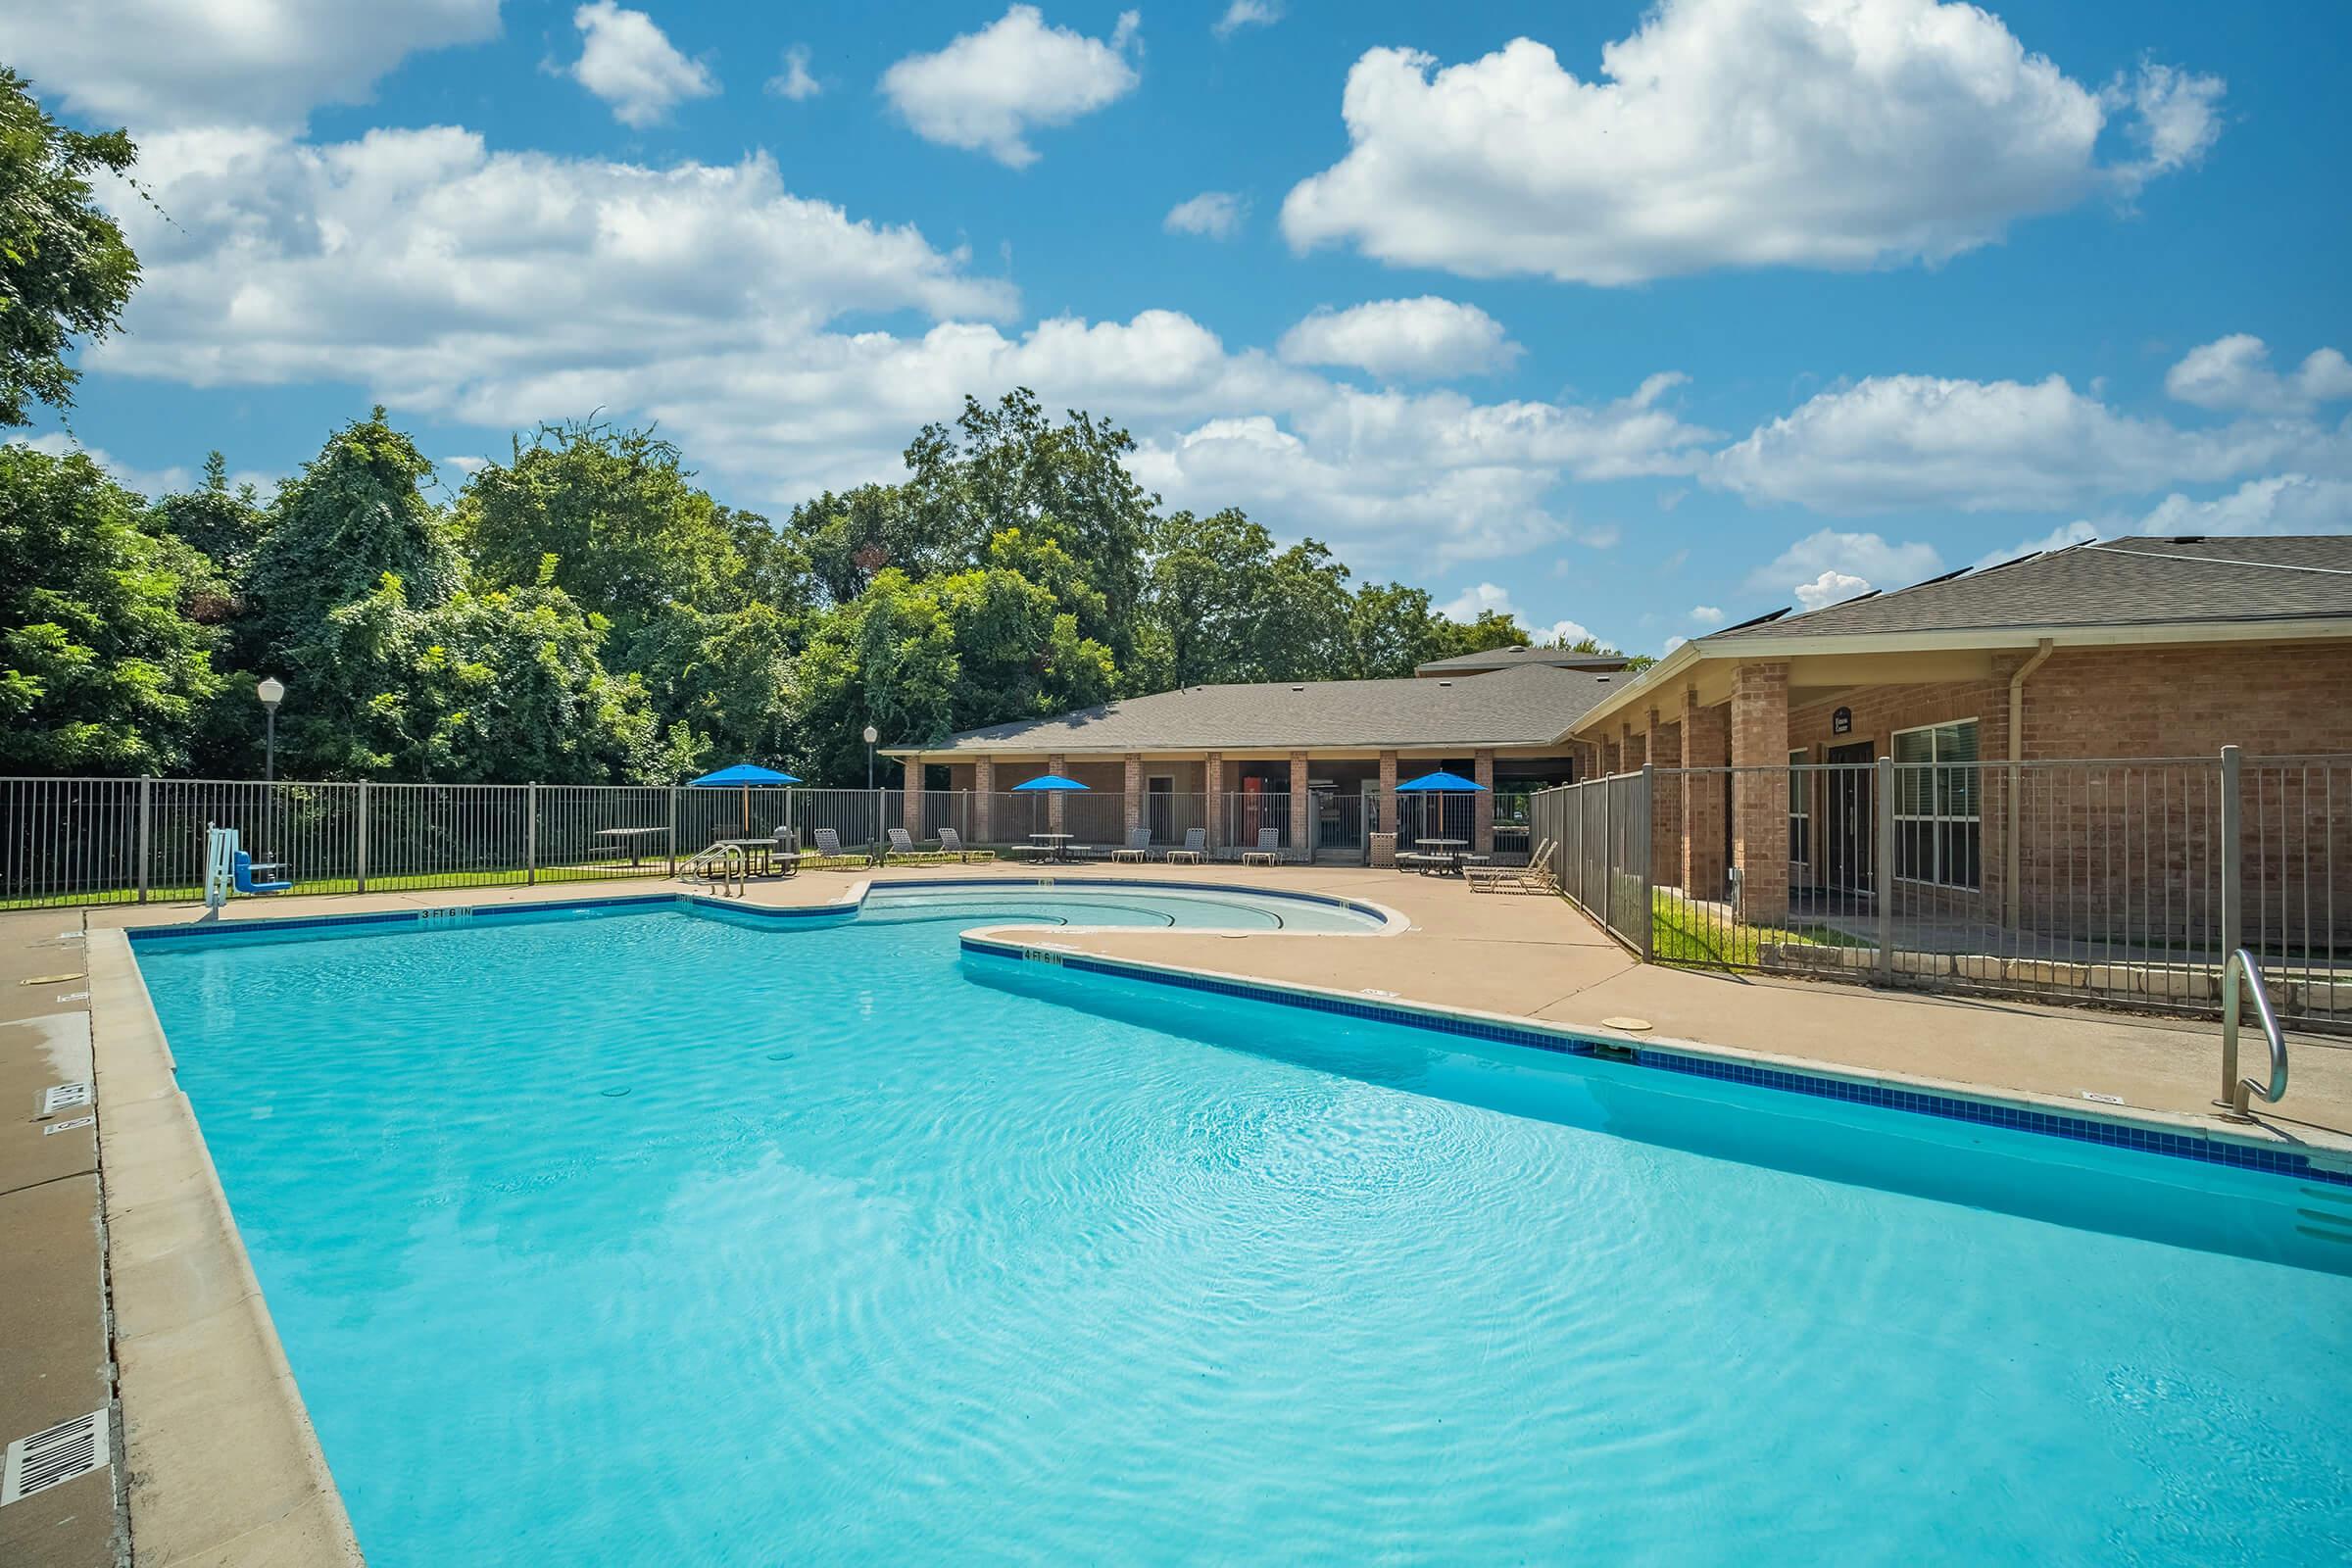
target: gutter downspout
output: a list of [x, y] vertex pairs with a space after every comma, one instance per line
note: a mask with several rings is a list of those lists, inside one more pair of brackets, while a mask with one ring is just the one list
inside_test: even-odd
[[2025, 681], [2055, 652], [2052, 638], [2039, 639], [2034, 653], [2018, 668], [2009, 681], [2008, 736], [2009, 748], [2007, 818], [2004, 835], [2004, 913], [2006, 927], [2014, 931], [2020, 923], [2022, 893], [2020, 878], [2024, 692]]

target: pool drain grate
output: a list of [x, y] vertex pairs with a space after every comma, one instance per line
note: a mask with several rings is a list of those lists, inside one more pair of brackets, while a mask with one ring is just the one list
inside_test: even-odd
[[0, 1505], [5, 1505], [90, 1473], [110, 1463], [109, 1411], [101, 1409], [13, 1442], [6, 1450], [4, 1471], [0, 1471]]
[[91, 1104], [92, 1101], [92, 1086], [85, 1080], [55, 1085], [42, 1092], [38, 1119], [46, 1119], [61, 1110]]

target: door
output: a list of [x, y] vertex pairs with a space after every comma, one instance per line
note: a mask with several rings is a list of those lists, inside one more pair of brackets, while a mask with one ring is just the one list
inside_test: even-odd
[[1174, 843], [1181, 837], [1173, 818], [1174, 795], [1174, 777], [1165, 775], [1153, 775], [1147, 778], [1144, 821], [1154, 843]]
[[1826, 883], [1832, 888], [1851, 893], [1868, 893], [1874, 889], [1873, 860], [1875, 830], [1874, 744], [1865, 742], [1830, 748], [1826, 760], [1837, 768], [1823, 775], [1812, 806], [1817, 814], [1812, 830], [1824, 846]]

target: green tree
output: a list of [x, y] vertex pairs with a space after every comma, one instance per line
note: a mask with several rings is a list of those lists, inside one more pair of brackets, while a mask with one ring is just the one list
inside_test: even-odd
[[456, 524], [481, 581], [499, 585], [536, 584], [548, 558], [555, 561], [552, 582], [580, 604], [612, 619], [624, 648], [643, 627], [675, 604], [712, 612], [735, 608], [744, 564], [730, 527], [736, 519], [694, 484], [674, 446], [647, 431], [581, 422], [541, 426], [527, 446], [517, 437], [510, 464], [485, 466], [469, 478], [456, 508]]
[[238, 639], [248, 662], [291, 678], [294, 649], [314, 642], [329, 614], [339, 607], [372, 595], [387, 574], [401, 579], [406, 602], [421, 610], [446, 602], [463, 586], [464, 566], [448, 523], [418, 488], [431, 469], [408, 436], [390, 427], [379, 406], [367, 420], [356, 420], [334, 433], [317, 458], [279, 491], [270, 509], [268, 529], [256, 552], [248, 586], [254, 613]]
[[[970, 534], [970, 522], [956, 506], [939, 501], [916, 508], [906, 487], [868, 483], [839, 495], [829, 491], [793, 509], [782, 533], [803, 561], [825, 604], [843, 606], [858, 598], [877, 575], [889, 568], [916, 580], [970, 565], [986, 536]], [[939, 430], [933, 426], [909, 451], [908, 463]]]
[[240, 589], [251, 570], [267, 526], [267, 515], [250, 483], [230, 490], [222, 455], [217, 451], [208, 454], [203, 483], [191, 491], [170, 494], [155, 501], [150, 515], [149, 530], [173, 535], [206, 557], [218, 567], [222, 591], [233, 594]]
[[61, 410], [71, 407], [78, 373], [65, 358], [74, 338], [100, 339], [115, 326], [138, 278], [138, 263], [115, 221], [93, 200], [89, 176], [101, 170], [124, 175], [135, 160], [135, 147], [123, 129], [93, 135], [62, 127], [48, 118], [18, 74], [0, 66], [0, 427], [24, 425], [33, 401]]
[[1466, 623], [1441, 616], [1435, 627], [1436, 650], [1428, 657], [1445, 658], [1510, 648], [1526, 648], [1533, 640], [1512, 614], [1481, 609], [1474, 621]]
[[1428, 591], [1396, 583], [1366, 584], [1355, 593], [1348, 608], [1345, 665], [1338, 673], [1342, 678], [1362, 679], [1410, 677], [1419, 663], [1440, 656], [1445, 619], [1433, 612]]
[[0, 446], [0, 562], [12, 564], [0, 573], [0, 772], [159, 774], [184, 770], [202, 709], [221, 686], [209, 661], [214, 634], [180, 613], [188, 583], [211, 574], [211, 564], [176, 540], [152, 536], [139, 528], [139, 499], [110, 480], [83, 454], [56, 458], [19, 445]]

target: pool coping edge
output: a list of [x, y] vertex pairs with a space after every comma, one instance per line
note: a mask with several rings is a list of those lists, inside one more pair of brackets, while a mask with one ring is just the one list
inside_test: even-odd
[[[303, 1547], [303, 1560], [357, 1565], [365, 1560], [191, 1105], [177, 1085], [176, 1066], [123, 928], [96, 928], [86, 938], [91, 988], [93, 1067], [108, 1243], [108, 1276], [132, 1562], [166, 1564], [223, 1550], [234, 1541], [260, 1550], [260, 1532], [272, 1532]], [[222, 1348], [261, 1375], [224, 1375], [214, 1354]], [[220, 1463], [217, 1452], [226, 1432], [237, 1433], [234, 1462]], [[190, 1298], [210, 1302], [191, 1313]]]

